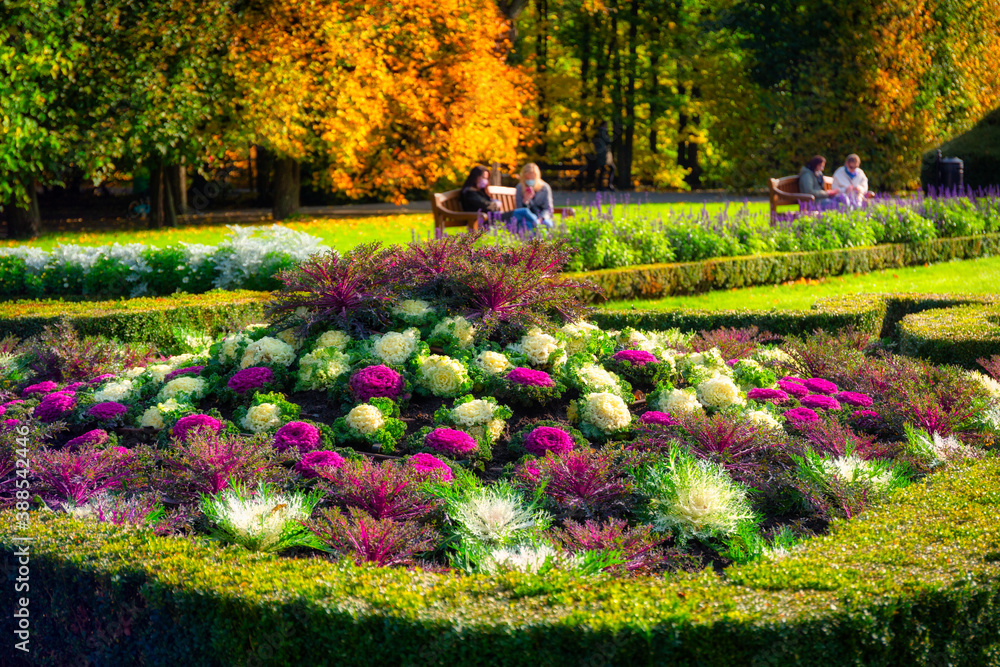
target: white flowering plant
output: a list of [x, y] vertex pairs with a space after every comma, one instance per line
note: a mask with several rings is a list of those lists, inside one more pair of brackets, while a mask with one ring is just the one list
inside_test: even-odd
[[738, 360], [732, 368], [732, 377], [734, 381], [744, 392], [754, 388], [775, 388], [777, 381], [777, 377], [774, 371], [764, 367], [758, 362], [750, 358]]
[[467, 366], [462, 360], [444, 355], [430, 354], [421, 354], [414, 359], [412, 366], [416, 380], [415, 392], [424, 395], [430, 395], [446, 398], [452, 398], [470, 392], [474, 385]]
[[251, 551], [275, 553], [294, 547], [309, 547], [326, 551], [325, 545], [302, 524], [311, 517], [316, 506], [322, 498], [322, 492], [317, 490], [310, 493], [282, 493], [276, 486], [261, 482], [255, 490], [239, 484], [214, 496], [202, 495], [200, 506], [205, 518], [214, 526], [210, 536], [219, 540], [239, 545]]
[[413, 326], [422, 327], [432, 321], [437, 315], [438, 311], [430, 302], [420, 299], [405, 299], [398, 302], [391, 307], [390, 311], [398, 323], [404, 326]]
[[295, 376], [294, 391], [331, 390], [334, 395], [340, 392], [335, 390], [345, 383], [350, 374], [354, 360], [351, 355], [346, 354], [334, 346], [315, 348], [311, 351], [299, 357], [297, 370]]
[[552, 370], [556, 370], [566, 362], [567, 358], [564, 342], [536, 327], [532, 327], [517, 342], [507, 346], [507, 351], [512, 362], [516, 366], [524, 366]]
[[984, 457], [984, 452], [976, 447], [967, 445], [953, 435], [943, 436], [936, 432], [929, 433], [908, 423], [904, 423], [904, 430], [906, 438], [904, 445], [905, 451], [929, 470], [943, 466], [949, 463], [966, 459], [977, 459]]
[[406, 426], [399, 418], [399, 406], [389, 398], [373, 398], [366, 402], [356, 405], [344, 416], [337, 419], [333, 425], [333, 432], [338, 442], [347, 443], [363, 443], [368, 445], [375, 451], [383, 453], [391, 453], [395, 451], [398, 443], [405, 436]]
[[630, 383], [631, 387], [645, 391], [654, 387], [659, 383], [672, 381], [675, 377], [673, 364], [664, 361], [653, 353], [642, 350], [635, 350], [625, 349], [601, 358], [600, 365], [607, 371], [612, 373]]
[[807, 447], [801, 455], [789, 454], [796, 466], [793, 484], [814, 511], [833, 517], [843, 517], [850, 518], [867, 508], [886, 499], [891, 492], [910, 484], [911, 472], [905, 465], [894, 461], [863, 458], [852, 445], [848, 445], [843, 455], [821, 453]]
[[427, 343], [434, 348], [449, 356], [459, 358], [466, 362], [470, 361], [475, 353], [475, 341], [476, 327], [464, 317], [460, 316], [446, 317], [434, 324], [427, 338]]
[[497, 399], [491, 396], [485, 396], [479, 400], [470, 394], [455, 399], [451, 407], [443, 406], [434, 413], [434, 421], [435, 425], [452, 427], [465, 432], [472, 436], [484, 449], [490, 449], [505, 431], [506, 423], [514, 414], [508, 406], [498, 404]]
[[574, 355], [569, 358], [562, 374], [568, 385], [583, 394], [595, 392], [612, 392], [627, 401], [633, 400], [634, 393], [631, 384], [620, 376], [606, 369], [591, 358], [583, 355]]
[[429, 354], [429, 348], [426, 342], [421, 340], [419, 329], [412, 327], [400, 332], [392, 331], [372, 337], [364, 343], [364, 358], [373, 362], [393, 367], [403, 367], [418, 356]]
[[488, 391], [486, 387], [495, 377], [504, 375], [514, 368], [508, 355], [498, 349], [495, 344], [488, 342], [474, 350], [475, 354], [467, 361], [467, 367], [469, 374], [473, 381], [474, 392]]
[[611, 354], [615, 348], [615, 341], [609, 334], [596, 325], [583, 321], [566, 323], [555, 332], [555, 336], [569, 357], [580, 354], [584, 355], [590, 358], [599, 358]]
[[571, 421], [579, 423], [579, 429], [587, 438], [600, 442], [610, 439], [619, 439], [628, 435], [631, 429], [633, 417], [625, 401], [619, 395], [609, 392], [594, 392], [570, 402], [569, 413]]
[[645, 501], [639, 515], [655, 529], [674, 533], [681, 544], [693, 538], [705, 539], [720, 538], [734, 534], [746, 523], [756, 523], [757, 518], [751, 507], [747, 491], [743, 486], [733, 480], [721, 465], [698, 459], [685, 448], [678, 446], [671, 446], [663, 459], [635, 471], [636, 488]]
[[254, 433], [273, 432], [287, 422], [296, 420], [299, 416], [300, 409], [298, 405], [289, 402], [284, 394], [279, 392], [259, 392], [254, 394], [248, 406], [237, 408], [233, 414], [233, 421], [246, 431]]

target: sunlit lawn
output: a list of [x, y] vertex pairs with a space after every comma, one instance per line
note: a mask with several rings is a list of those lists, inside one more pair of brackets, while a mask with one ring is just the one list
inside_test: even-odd
[[819, 298], [836, 295], [879, 292], [888, 293], [920, 292], [927, 293], [1000, 293], [1000, 256], [966, 261], [955, 261], [927, 266], [912, 267], [814, 280], [804, 280], [789, 284], [716, 291], [698, 295], [672, 297], [654, 300], [635, 300], [610, 302], [603, 307], [619, 309], [632, 308], [662, 310], [677, 308], [694, 308], [714, 310], [747, 308], [756, 309], [807, 309]]
[[[433, 216], [429, 213], [368, 217], [324, 218], [299, 218], [283, 223], [285, 226], [320, 237], [329, 246], [344, 251], [366, 242], [379, 241], [387, 245], [408, 243], [416, 236], [426, 239], [433, 231]], [[182, 243], [217, 244], [227, 235], [226, 222], [213, 221], [206, 223], [159, 230], [149, 230], [136, 223], [126, 223], [120, 228], [97, 231], [63, 231], [48, 233], [31, 242], [0, 241], [0, 246], [12, 246], [26, 244], [49, 250], [59, 244], [76, 244], [90, 246], [118, 243], [122, 244], [140, 242], [157, 248]], [[727, 205], [718, 203], [700, 204], [642, 204], [642, 193], [629, 196], [628, 201], [637, 203], [617, 203], [618, 208], [641, 206], [644, 212], [652, 217], [666, 216], [670, 212], [685, 215], [697, 216], [703, 209], [713, 216], [725, 210]], [[767, 214], [767, 202], [753, 202], [749, 204], [751, 212]], [[741, 204], [728, 204], [728, 211], [734, 214]], [[270, 220], [253, 223], [242, 222], [237, 224], [270, 225]]]

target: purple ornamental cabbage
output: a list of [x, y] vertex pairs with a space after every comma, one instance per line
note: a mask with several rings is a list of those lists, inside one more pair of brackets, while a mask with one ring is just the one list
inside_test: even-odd
[[860, 407], [870, 407], [873, 403], [872, 397], [862, 393], [846, 391], [841, 391], [834, 396], [842, 403], [844, 403]]
[[27, 397], [37, 394], [49, 394], [57, 390], [58, 386], [54, 381], [45, 381], [39, 383], [33, 384], [26, 387], [22, 392], [22, 396]]
[[206, 414], [194, 414], [185, 416], [177, 420], [172, 429], [172, 434], [175, 439], [185, 441], [198, 430], [208, 430], [215, 435], [222, 429], [222, 422]]
[[238, 394], [243, 394], [260, 388], [274, 380], [274, 375], [272, 370], [267, 367], [250, 367], [236, 372], [227, 383], [227, 387]]
[[396, 400], [404, 390], [405, 384], [401, 375], [396, 371], [384, 365], [374, 365], [360, 369], [351, 376], [349, 383], [350, 390], [358, 402], [366, 402], [372, 398], [380, 397]]
[[524, 446], [526, 451], [535, 456], [544, 456], [549, 450], [558, 456], [573, 450], [575, 444], [572, 437], [565, 431], [558, 428], [546, 426], [539, 426], [526, 435], [524, 439]]
[[115, 374], [103, 374], [95, 377], [90, 380], [88, 384], [96, 385], [115, 378]]
[[792, 381], [782, 379], [778, 381], [779, 388], [796, 399], [800, 399], [809, 394], [809, 389], [803, 385]]
[[783, 402], [789, 399], [789, 394], [785, 391], [779, 389], [759, 388], [752, 388], [747, 393], [747, 398], [751, 400], [770, 402], [777, 403]]
[[639, 422], [643, 424], [669, 426], [677, 425], [680, 423], [668, 413], [652, 410], [645, 413], [639, 417]]
[[650, 352], [639, 350], [622, 350], [612, 355], [612, 358], [617, 361], [623, 362], [627, 361], [634, 366], [641, 367], [649, 363], [655, 363], [659, 360]]
[[164, 381], [167, 382], [180, 376], [190, 375], [195, 376], [199, 375], [204, 368], [204, 366], [193, 366], [174, 370], [164, 376]]
[[70, 412], [75, 406], [76, 401], [74, 392], [58, 392], [46, 396], [34, 409], [34, 416], [40, 421], [47, 423], [52, 423], [62, 418]]
[[91, 446], [98, 446], [104, 444], [109, 438], [108, 433], [101, 429], [94, 429], [72, 439], [66, 443], [66, 448], [71, 448]]
[[417, 453], [409, 458], [407, 463], [413, 470], [419, 474], [428, 476], [439, 475], [442, 481], [451, 481], [454, 476], [452, 470], [445, 462], [430, 454], [426, 453]]
[[462, 431], [446, 428], [437, 428], [428, 433], [424, 439], [424, 444], [436, 451], [449, 456], [460, 458], [476, 450], [478, 445], [470, 435]]
[[87, 416], [103, 421], [111, 420], [121, 416], [127, 413], [129, 407], [117, 402], [109, 401], [95, 404], [87, 410]]
[[555, 383], [551, 376], [547, 372], [521, 367], [516, 367], [509, 372], [506, 377], [510, 382], [521, 385], [544, 387], [553, 387]]
[[841, 407], [840, 403], [832, 397], [820, 394], [813, 394], [802, 398], [800, 401], [801, 405], [810, 408], [829, 410], [839, 410]]
[[832, 396], [838, 392], [838, 387], [833, 383], [827, 380], [819, 378], [808, 378], [803, 381], [802, 384], [813, 392]]
[[303, 421], [292, 421], [281, 426], [274, 434], [273, 443], [274, 449], [280, 453], [290, 449], [295, 449], [303, 453], [313, 451], [320, 445], [321, 437], [319, 429], [313, 425]]
[[785, 417], [796, 425], [806, 423], [817, 421], [820, 419], [816, 412], [808, 408], [800, 407], [783, 412]]
[[336, 452], [321, 450], [306, 453], [296, 464], [295, 468], [303, 477], [310, 478], [318, 477], [317, 469], [321, 468], [338, 469], [344, 465], [345, 461], [344, 457]]

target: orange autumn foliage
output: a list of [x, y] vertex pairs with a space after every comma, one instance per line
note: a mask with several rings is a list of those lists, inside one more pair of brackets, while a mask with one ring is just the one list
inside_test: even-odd
[[405, 3], [374, 3], [357, 0], [269, 0], [245, 16], [231, 48], [231, 65], [243, 99], [242, 119], [252, 141], [264, 144], [281, 155], [322, 165], [321, 183], [355, 198], [374, 194], [402, 201], [406, 191], [429, 190], [461, 179], [472, 165], [493, 160], [513, 164], [517, 146], [528, 127], [521, 110], [532, 94], [528, 77], [505, 62], [507, 26], [493, 4], [463, 0], [411, 0]]

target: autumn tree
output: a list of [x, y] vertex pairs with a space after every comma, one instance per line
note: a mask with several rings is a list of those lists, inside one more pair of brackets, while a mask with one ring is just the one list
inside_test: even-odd
[[746, 56], [712, 92], [720, 121], [713, 129], [714, 136], [740, 167], [733, 171], [735, 184], [759, 184], [767, 174], [794, 172], [811, 154], [824, 154], [835, 164], [851, 153], [859, 153], [874, 187], [888, 189], [915, 187], [922, 151], [932, 144], [968, 127], [1000, 102], [1000, 36], [997, 19], [1000, 2], [961, 0], [822, 0], [806, 4], [791, 0], [767, 3], [741, 2], [734, 7], [731, 33]]
[[368, 3], [357, 0], [268, 0], [252, 5], [244, 14], [229, 59], [242, 103], [241, 119], [253, 139], [276, 154], [275, 219], [281, 219], [297, 208], [298, 163], [306, 159], [320, 165], [319, 183], [353, 197], [379, 196], [402, 200], [408, 192], [425, 190], [459, 179], [475, 163], [490, 160], [513, 162], [524, 124], [520, 108], [529, 94], [526, 78], [505, 63], [503, 44], [509, 28], [493, 5], [461, 0], [416, 0], [405, 3]]
[[4, 4], [0, 19], [0, 168], [0, 200], [7, 222], [8, 238], [30, 238], [41, 233], [41, 220], [36, 191], [39, 184], [58, 182], [65, 162], [73, 160], [81, 128], [79, 102], [73, 89], [79, 64], [87, 50], [74, 15], [84, 10], [82, 3], [51, 0], [13, 0]]

